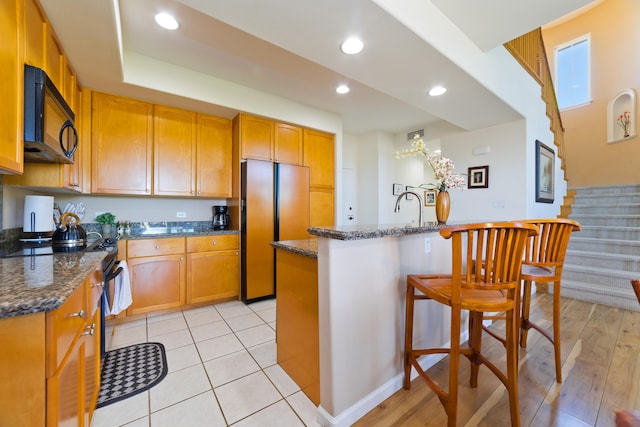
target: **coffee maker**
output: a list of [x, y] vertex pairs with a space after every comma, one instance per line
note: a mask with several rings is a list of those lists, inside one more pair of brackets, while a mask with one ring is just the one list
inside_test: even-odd
[[227, 206], [221, 205], [213, 205], [213, 217], [212, 226], [213, 230], [228, 230], [230, 225], [230, 217], [227, 212]]

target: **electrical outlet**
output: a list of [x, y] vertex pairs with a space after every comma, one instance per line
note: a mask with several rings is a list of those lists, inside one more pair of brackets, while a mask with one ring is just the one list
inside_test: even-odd
[[427, 254], [431, 252], [431, 239], [430, 237], [426, 237], [425, 240], [425, 253]]
[[186, 218], [186, 212], [177, 212], [176, 215], [177, 218]]

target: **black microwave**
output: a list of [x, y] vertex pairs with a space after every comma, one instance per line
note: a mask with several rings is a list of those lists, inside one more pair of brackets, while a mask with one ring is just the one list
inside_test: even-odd
[[25, 65], [24, 76], [24, 162], [53, 163], [73, 163], [73, 157], [78, 145], [78, 136], [74, 124], [75, 115], [56, 87], [43, 70], [29, 65]]

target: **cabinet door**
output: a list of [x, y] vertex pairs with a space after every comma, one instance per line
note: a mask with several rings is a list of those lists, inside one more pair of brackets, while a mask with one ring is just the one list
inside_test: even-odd
[[[47, 29], [47, 18], [36, 0], [27, 0], [24, 2], [25, 6], [24, 44], [25, 46], [25, 63], [40, 68], [45, 69], [45, 40]], [[13, 2], [17, 4], [21, 2]]]
[[84, 341], [84, 363], [83, 370], [84, 394], [83, 417], [85, 426], [90, 426], [92, 418], [99, 392], [100, 382], [99, 382], [101, 366], [100, 343], [100, 307], [94, 313], [92, 318], [88, 322], [82, 337]]
[[153, 133], [153, 111], [152, 104], [125, 98], [94, 92], [92, 96], [92, 116], [91, 149], [92, 165], [91, 193], [102, 194], [151, 195], [151, 189]]
[[196, 156], [197, 162], [197, 196], [212, 198], [230, 198], [232, 194], [232, 120], [199, 114], [197, 120], [197, 152]]
[[15, 173], [23, 173], [23, 137], [22, 133], [23, 123], [23, 53], [21, 40], [19, 36], [22, 32], [22, 28], [20, 24], [23, 12], [21, 2], [9, 0], [1, 0], [0, 5], [0, 28], [2, 28], [2, 42], [0, 46], [0, 73], [5, 81], [0, 86], [0, 98], [5, 100], [0, 117], [0, 170]]
[[196, 123], [196, 114], [192, 112], [158, 105], [154, 105], [154, 188], [153, 193], [157, 195], [186, 196], [195, 196]]
[[303, 161], [303, 133], [302, 128], [296, 126], [280, 123], [275, 123], [275, 155], [274, 157], [276, 162], [298, 165], [302, 165]]
[[267, 119], [244, 114], [240, 114], [237, 119], [239, 120], [239, 125], [241, 152], [241, 158], [245, 159], [252, 158], [250, 159], [272, 160], [273, 145], [274, 139], [274, 121]]
[[225, 251], [217, 251], [194, 253], [188, 254], [187, 283], [187, 304], [212, 301], [224, 298], [237, 297], [239, 294], [239, 254], [238, 250], [229, 250]]
[[52, 26], [48, 23], [46, 32], [45, 55], [46, 60], [45, 63], [45, 71], [50, 79], [59, 90], [64, 94], [64, 66], [65, 62], [64, 53], [62, 46], [54, 32]]
[[334, 190], [328, 189], [312, 189], [310, 192], [310, 227], [335, 226], [334, 203]]
[[184, 304], [185, 298], [185, 278], [186, 268], [183, 255], [166, 255], [162, 256], [135, 258], [131, 258], [127, 260], [130, 272], [133, 304], [127, 310], [128, 315], [150, 312], [179, 306]]
[[84, 400], [82, 396], [83, 386], [82, 382], [83, 374], [84, 346], [85, 340], [80, 337], [74, 341], [69, 351], [65, 360], [53, 376], [47, 379], [47, 426], [64, 426], [75, 427], [84, 425]]
[[310, 167], [310, 187], [334, 188], [334, 136], [327, 133], [308, 129], [304, 129], [304, 165]]

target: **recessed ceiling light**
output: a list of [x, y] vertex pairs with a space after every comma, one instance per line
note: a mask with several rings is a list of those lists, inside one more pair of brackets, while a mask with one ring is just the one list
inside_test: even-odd
[[439, 96], [445, 93], [447, 90], [445, 87], [441, 86], [435, 86], [429, 90], [428, 94], [431, 96]]
[[351, 37], [343, 42], [341, 45], [341, 49], [343, 53], [352, 55], [359, 53], [363, 50], [364, 44], [361, 40], [355, 37]]
[[158, 24], [162, 27], [166, 29], [173, 30], [178, 29], [179, 25], [176, 19], [172, 15], [162, 12], [164, 13], [159, 13], [155, 15], [155, 19]]
[[348, 86], [343, 84], [344, 85], [340, 85], [336, 88], [336, 92], [339, 94], [345, 94], [349, 92], [350, 90]]

